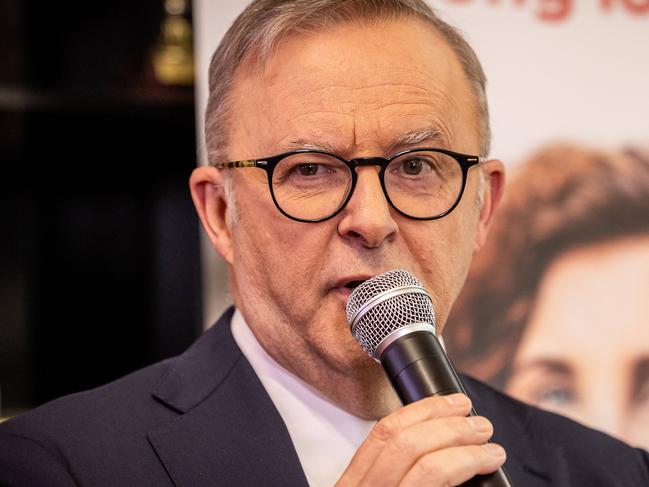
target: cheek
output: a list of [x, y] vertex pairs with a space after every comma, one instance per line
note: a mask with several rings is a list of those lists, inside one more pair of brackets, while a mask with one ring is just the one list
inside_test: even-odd
[[232, 212], [235, 216], [231, 224], [230, 230], [233, 249], [233, 270], [239, 291], [246, 295], [252, 289], [264, 290], [269, 288], [269, 283], [272, 273], [266, 271], [281, 255], [276, 229], [277, 225], [275, 210], [265, 181], [259, 177], [265, 176], [262, 171], [258, 172], [262, 174], [245, 175], [238, 178], [235, 185], [233, 202], [235, 206]]
[[469, 192], [462, 201], [459, 211], [455, 219], [451, 221], [450, 237], [447, 242], [446, 255], [447, 265], [451, 266], [455, 269], [452, 274], [457, 280], [455, 284], [458, 293], [464, 283], [472, 261], [477, 235], [479, 216], [480, 211], [476, 204], [475, 199], [470, 197], [473, 193]]
[[304, 293], [308, 295], [308, 284], [313, 285], [321, 267], [327, 262], [326, 255], [329, 239], [328, 234], [332, 231], [323, 223], [313, 225], [292, 221], [280, 213], [271, 202], [258, 203], [254, 209], [241, 201], [238, 222], [232, 229], [234, 246], [235, 268], [238, 283], [242, 285], [246, 283], [262, 291], [261, 286], [268, 290], [263, 293], [269, 295], [281, 302], [291, 299], [292, 294]]
[[472, 246], [466, 244], [466, 233], [457, 220], [449, 219], [448, 221], [440, 220], [428, 222], [418, 222], [408, 223], [402, 227], [402, 233], [417, 267], [417, 275], [421, 278], [432, 295], [439, 327], [443, 327], [452, 304], [460, 290], [468, 271], [472, 253]]

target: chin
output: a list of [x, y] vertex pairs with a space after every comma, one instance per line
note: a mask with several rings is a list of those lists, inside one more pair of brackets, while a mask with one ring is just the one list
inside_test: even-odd
[[387, 378], [381, 365], [369, 357], [365, 352], [361, 350], [361, 353], [352, 357], [347, 359], [345, 364], [346, 368], [346, 375], [350, 377], [355, 381], [360, 383], [365, 387], [370, 387], [376, 384], [377, 381], [382, 381]]
[[356, 380], [369, 374], [383, 373], [380, 365], [368, 356], [368, 355], [353, 339], [343, 344], [339, 344], [335, 349], [329, 347], [325, 349], [319, 348], [316, 352], [330, 369], [343, 376]]
[[395, 410], [401, 405], [389, 382], [380, 364], [375, 361], [351, 338], [347, 340], [335, 347], [319, 348], [314, 352], [320, 357], [322, 370], [327, 369], [325, 374], [320, 373], [315, 386], [339, 406], [352, 414], [365, 419], [378, 419]]
[[343, 399], [346, 404], [341, 404], [341, 406], [353, 414], [364, 419], [371, 420], [378, 420], [400, 408], [402, 404], [383, 371], [379, 366], [379, 370], [373, 369], [364, 376], [361, 387], [347, 391]]
[[361, 352], [351, 358], [349, 362], [352, 369], [365, 371], [368, 370], [382, 370], [380, 364], [379, 364], [368, 356], [362, 349]]
[[378, 366], [379, 364], [371, 358], [355, 340], [349, 332], [343, 340], [343, 342], [339, 344], [337, 348], [339, 352], [335, 354], [340, 358], [342, 362], [346, 363], [348, 367], [364, 369]]

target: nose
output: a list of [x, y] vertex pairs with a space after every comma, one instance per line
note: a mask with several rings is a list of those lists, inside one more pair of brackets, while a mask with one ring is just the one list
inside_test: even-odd
[[344, 238], [359, 244], [367, 248], [378, 248], [384, 241], [392, 239], [399, 229], [393, 217], [390, 206], [383, 192], [378, 174], [381, 168], [374, 166], [356, 167], [357, 175], [357, 182], [351, 199], [343, 211], [338, 227], [338, 233]]

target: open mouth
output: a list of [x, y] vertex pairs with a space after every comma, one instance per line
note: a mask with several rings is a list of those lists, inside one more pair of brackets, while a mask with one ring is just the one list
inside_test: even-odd
[[347, 282], [344, 286], [344, 287], [353, 291], [354, 289], [364, 282], [366, 282], [363, 280], [354, 280]]

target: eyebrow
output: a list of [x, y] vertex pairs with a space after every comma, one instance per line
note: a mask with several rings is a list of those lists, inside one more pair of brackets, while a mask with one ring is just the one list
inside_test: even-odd
[[338, 150], [332, 145], [326, 142], [316, 143], [312, 142], [308, 142], [304, 139], [295, 139], [297, 140], [290, 141], [281, 145], [282, 149], [291, 150], [295, 150], [304, 149], [322, 151], [337, 154]]
[[[399, 135], [388, 146], [385, 155], [390, 155], [407, 148], [413, 147], [425, 142], [437, 146], [444, 138], [442, 133], [438, 128], [426, 127], [409, 131]], [[305, 149], [323, 151], [335, 154], [344, 154], [346, 151], [331, 144], [326, 142], [310, 142], [305, 139], [296, 139], [282, 144], [282, 149], [288, 150]]]
[[572, 367], [561, 360], [548, 358], [541, 358], [537, 359], [534, 359], [528, 362], [524, 362], [514, 368], [514, 372], [523, 372], [536, 368], [540, 368], [550, 373], [553, 373], [571, 376], [573, 373]]
[[419, 145], [424, 142], [432, 143], [435, 145], [440, 143], [443, 139], [443, 134], [439, 129], [431, 127], [426, 127], [424, 128], [416, 129], [404, 133], [395, 138], [388, 148], [388, 153], [393, 153], [403, 149]]

